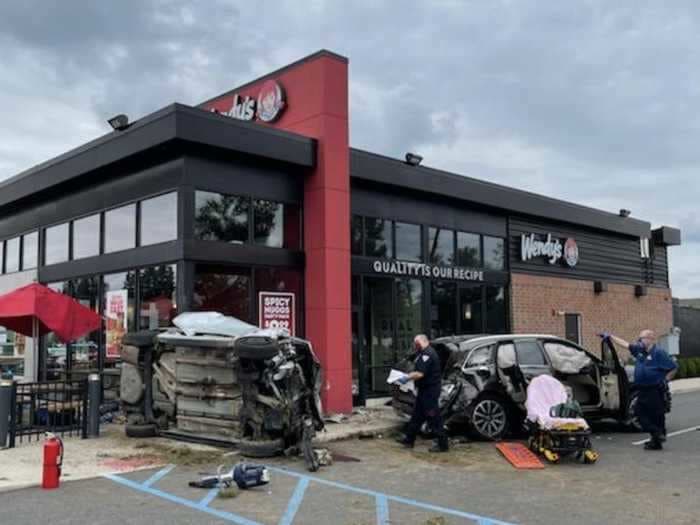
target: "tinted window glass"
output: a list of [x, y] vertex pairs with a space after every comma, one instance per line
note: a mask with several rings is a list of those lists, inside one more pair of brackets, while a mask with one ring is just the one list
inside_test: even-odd
[[454, 231], [431, 227], [429, 230], [429, 259], [432, 264], [451, 265], [454, 260]]
[[467, 267], [482, 267], [481, 259], [480, 236], [477, 234], [457, 232], [457, 265]]
[[419, 225], [395, 222], [396, 248], [396, 258], [402, 260], [415, 261], [420, 262], [422, 258], [421, 226]]
[[499, 238], [484, 236], [483, 240], [484, 246], [484, 267], [489, 270], [494, 270], [499, 271], [505, 269], [505, 264], [504, 239]]
[[532, 341], [525, 341], [521, 342], [516, 342], [516, 353], [519, 366], [539, 366], [547, 364], [543, 353], [537, 342]]
[[177, 236], [177, 193], [174, 192], [145, 200], [141, 202], [140, 225], [140, 245], [146, 245], [175, 240]]
[[139, 328], [143, 330], [155, 330], [162, 327], [170, 326], [172, 320], [177, 313], [176, 298], [176, 264], [149, 267], [140, 271], [140, 297]]
[[493, 345], [484, 347], [478, 348], [472, 351], [467, 360], [466, 367], [487, 366], [493, 364], [493, 359], [494, 349]]
[[45, 229], [45, 265], [60, 263], [68, 260], [69, 252], [69, 224], [65, 223]]
[[38, 261], [38, 232], [33, 232], [23, 236], [23, 240], [22, 269], [25, 270], [36, 268]]
[[396, 284], [396, 314], [397, 336], [397, 348], [400, 351], [408, 351], [413, 345], [413, 339], [417, 333], [423, 333], [422, 296], [422, 282], [417, 279], [397, 279]]
[[83, 218], [73, 221], [73, 259], [77, 259], [99, 255], [100, 247], [100, 215], [93, 215], [88, 217]]
[[254, 235], [255, 243], [270, 247], [284, 247], [284, 209], [285, 205], [281, 203], [256, 199], [254, 207]]
[[216, 193], [200, 191], [195, 192], [195, 237], [204, 240], [214, 240], [235, 243], [244, 243], [248, 241], [248, 221], [250, 202], [247, 197], [228, 195], [223, 195]]
[[133, 204], [106, 211], [104, 217], [105, 222], [104, 227], [105, 234], [104, 245], [104, 252], [108, 253], [133, 248], [135, 247], [136, 217], [136, 205]]
[[106, 358], [110, 367], [120, 358], [121, 342], [125, 334], [134, 330], [135, 320], [134, 300], [135, 296], [136, 273], [132, 271], [103, 275], [103, 289], [104, 295], [103, 300], [104, 310], [103, 314], [105, 321]]
[[369, 218], [365, 218], [365, 255], [375, 257], [379, 257], [388, 258], [392, 257], [392, 222], [388, 220]]
[[20, 259], [20, 239], [21, 238], [17, 237], [12, 239], [7, 240], [6, 245], [6, 260], [5, 265], [6, 273], [16, 272], [19, 271]]
[[499, 334], [506, 332], [506, 316], [505, 291], [503, 287], [486, 286], [486, 328], [488, 333]]
[[351, 253], [354, 255], [362, 255], [363, 251], [363, 220], [361, 216], [353, 215], [351, 223]]
[[202, 311], [215, 311], [238, 318], [247, 322], [254, 322], [250, 308], [251, 297], [250, 292], [250, 278], [248, 269], [238, 269], [198, 267], [195, 276], [193, 300], [192, 309]]
[[470, 334], [483, 333], [482, 318], [482, 286], [474, 286], [460, 289], [460, 333], [465, 334]]
[[[98, 330], [73, 341], [69, 346], [72, 352], [73, 364], [73, 370], [80, 370], [84, 372], [98, 370], [98, 355], [100, 340], [100, 331]], [[99, 314], [99, 277], [88, 277], [78, 278], [71, 281], [71, 288], [73, 297], [84, 306]]]
[[455, 283], [437, 281], [431, 283], [431, 338], [435, 338], [443, 336], [455, 334], [457, 321], [456, 316], [457, 311], [456, 304], [456, 300], [457, 288]]

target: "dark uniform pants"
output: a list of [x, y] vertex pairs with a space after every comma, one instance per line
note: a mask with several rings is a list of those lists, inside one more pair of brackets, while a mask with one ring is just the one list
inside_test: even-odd
[[438, 446], [443, 449], [448, 448], [448, 441], [439, 407], [439, 402], [440, 388], [424, 391], [419, 389], [411, 419], [407, 425], [406, 438], [408, 442], [413, 443], [421, 429], [423, 423], [427, 421], [429, 427], [437, 439]]
[[653, 439], [657, 440], [665, 434], [665, 409], [666, 405], [664, 392], [662, 384], [653, 386], [646, 386], [640, 387], [636, 407], [636, 412], [643, 430], [651, 435]]

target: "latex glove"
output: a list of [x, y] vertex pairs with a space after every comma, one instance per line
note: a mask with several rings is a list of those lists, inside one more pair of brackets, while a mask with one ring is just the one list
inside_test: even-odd
[[611, 335], [608, 331], [597, 334], [601, 339], [605, 341], [610, 339]]
[[404, 385], [410, 381], [410, 377], [406, 374], [404, 374], [404, 375], [397, 379], [397, 381], [399, 384]]

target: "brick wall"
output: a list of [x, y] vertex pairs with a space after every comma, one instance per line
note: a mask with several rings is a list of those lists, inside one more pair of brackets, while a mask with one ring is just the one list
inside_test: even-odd
[[596, 334], [606, 330], [628, 340], [636, 338], [640, 330], [647, 328], [655, 330], [658, 336], [668, 332], [673, 322], [671, 289], [647, 287], [647, 296], [635, 298], [633, 285], [609, 284], [606, 292], [594, 294], [592, 281], [537, 276], [513, 273], [511, 283], [511, 303], [512, 329], [514, 333], [544, 333], [565, 337], [565, 322], [564, 313], [577, 313], [581, 315], [581, 328], [584, 347], [598, 354], [600, 347], [600, 341]]

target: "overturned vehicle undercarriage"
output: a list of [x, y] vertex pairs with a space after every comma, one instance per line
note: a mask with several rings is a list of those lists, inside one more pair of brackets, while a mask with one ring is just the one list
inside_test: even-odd
[[174, 320], [175, 327], [165, 332], [138, 332], [124, 336], [122, 351], [121, 403], [127, 417], [126, 434], [135, 437], [162, 435], [194, 441], [238, 446], [244, 456], [257, 457], [302, 453], [310, 470], [318, 470], [318, 462], [311, 445], [316, 432], [324, 429], [320, 400], [321, 369], [310, 343], [280, 330], [264, 330], [218, 313], [203, 312], [182, 314]]

